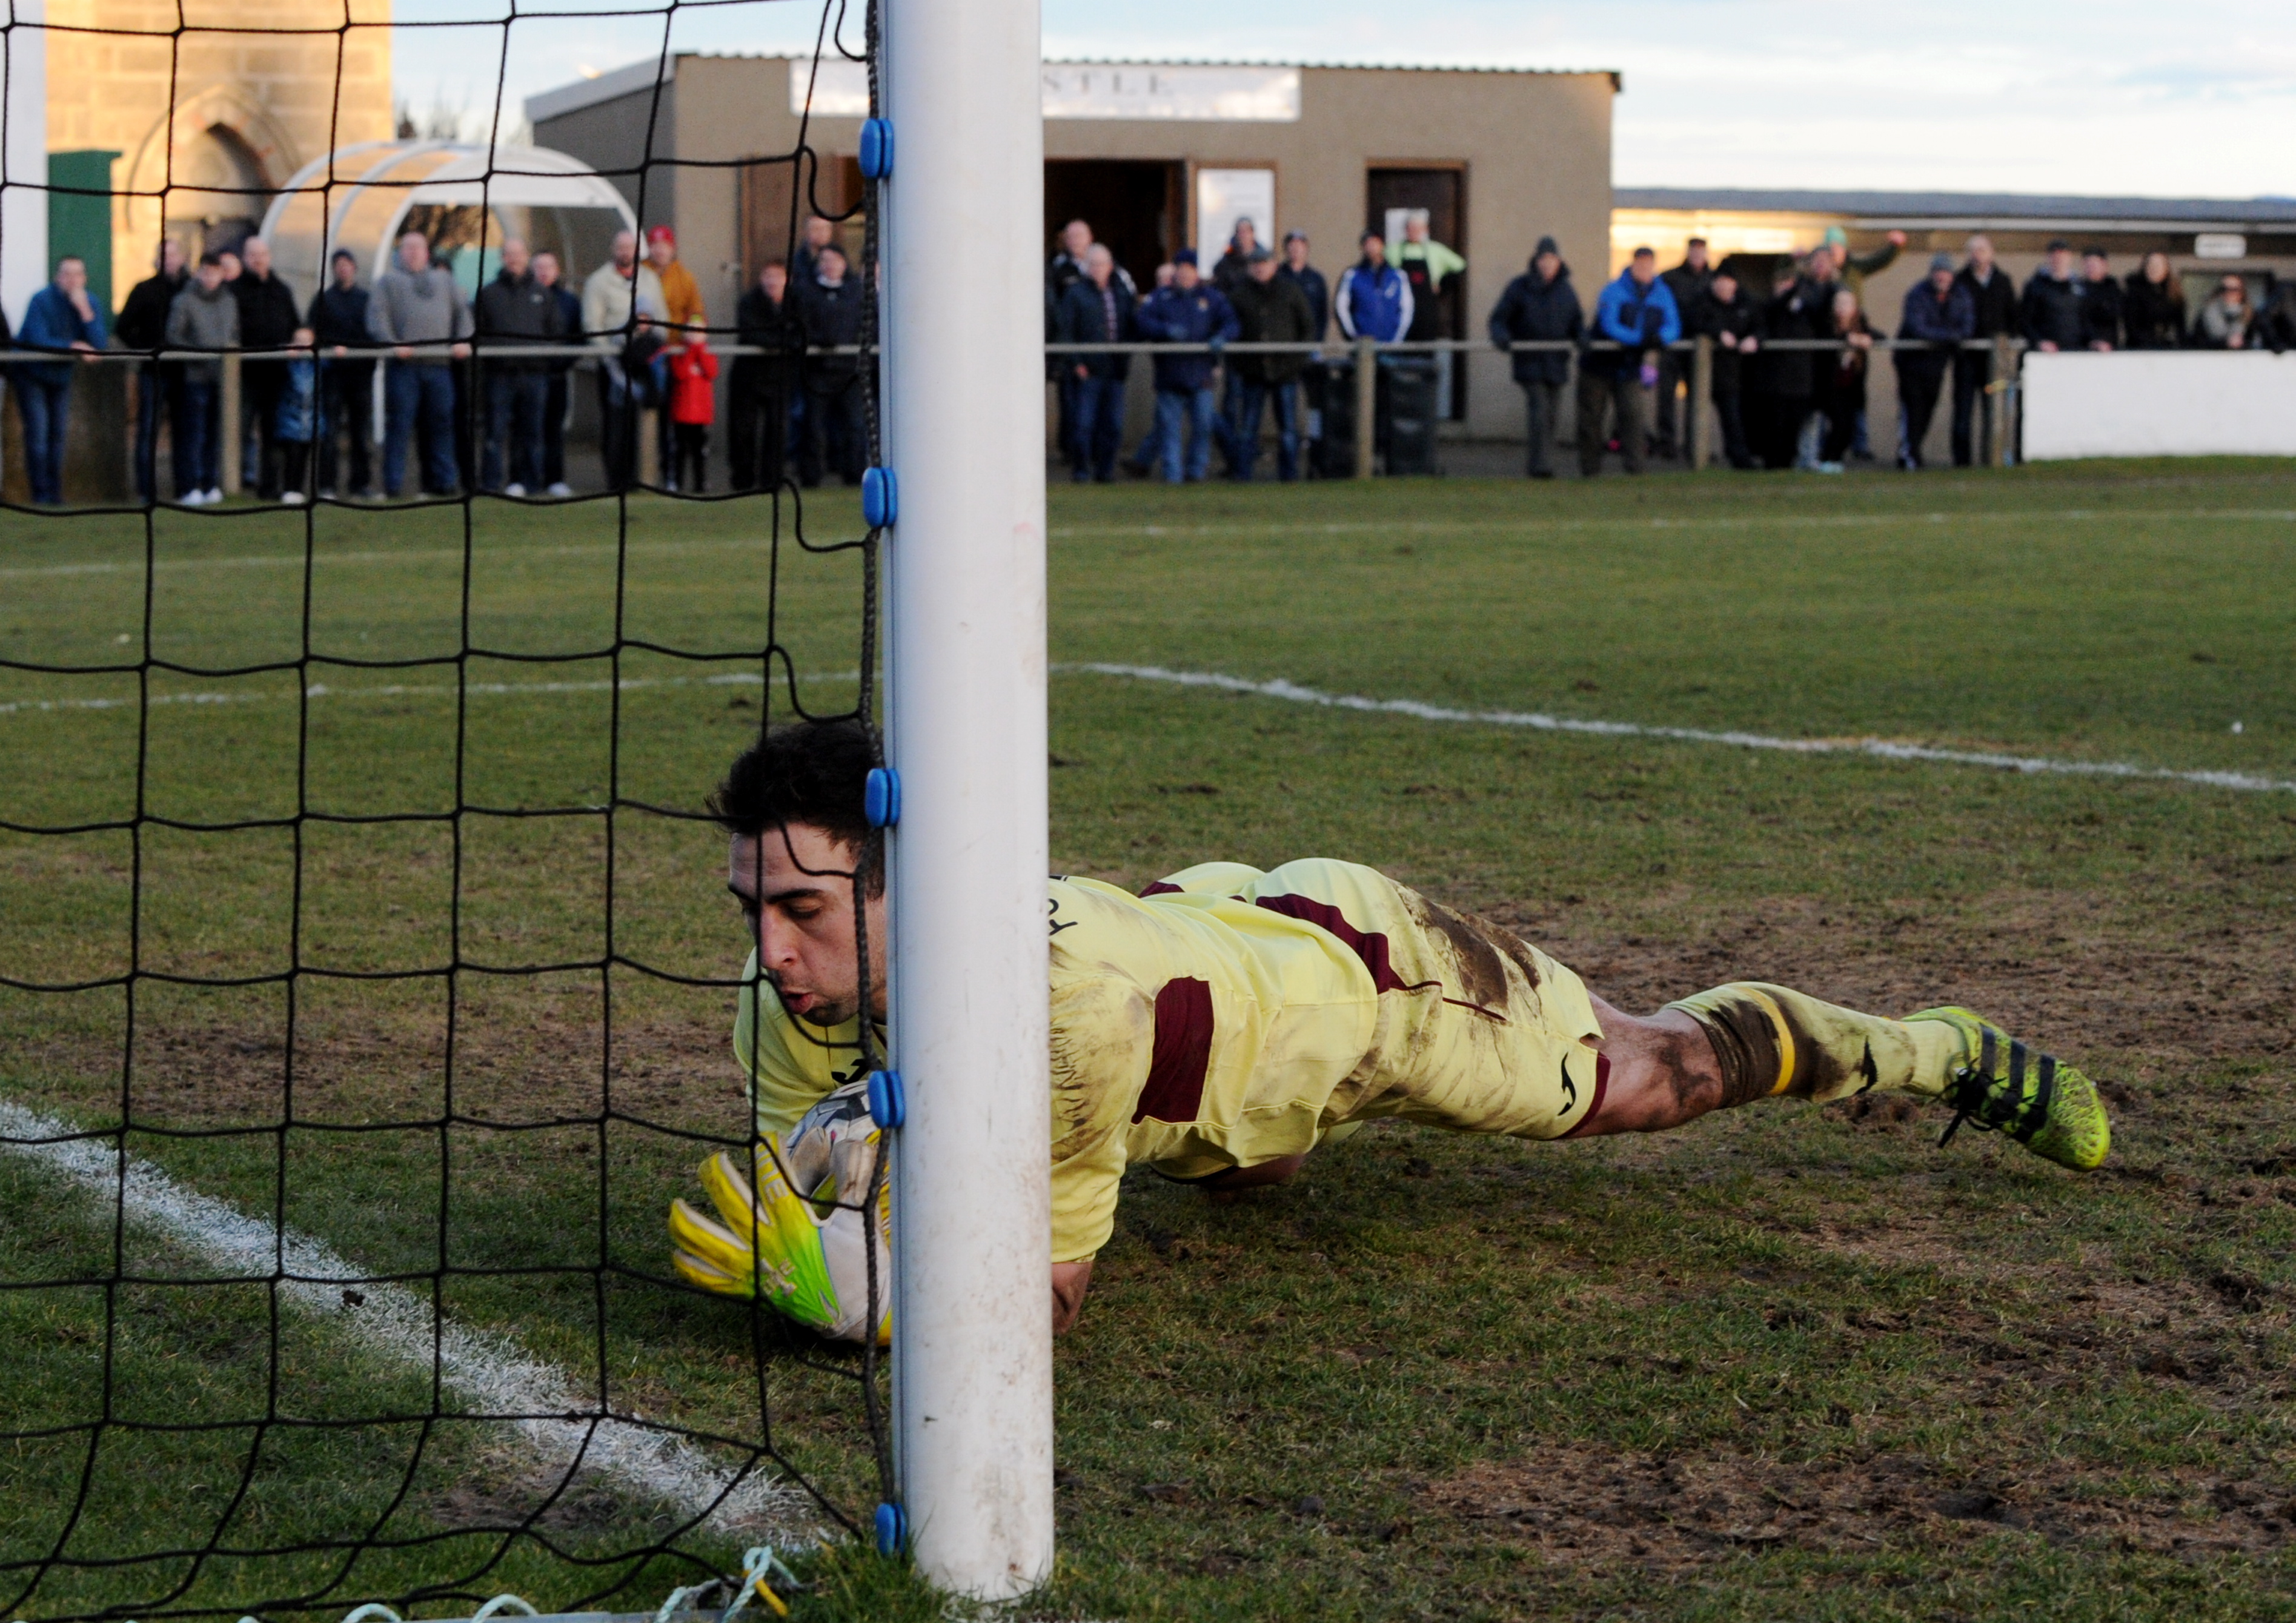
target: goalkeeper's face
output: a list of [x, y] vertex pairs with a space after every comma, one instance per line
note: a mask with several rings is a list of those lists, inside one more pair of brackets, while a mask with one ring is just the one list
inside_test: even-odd
[[[789, 1012], [816, 1025], [837, 1025], [856, 1016], [860, 1000], [853, 873], [858, 854], [853, 848], [812, 824], [793, 824], [756, 838], [734, 837], [731, 843], [728, 887], [741, 905], [758, 953], [760, 971], [772, 981]], [[882, 1018], [885, 1011], [885, 901], [882, 892], [867, 899], [872, 1013]]]

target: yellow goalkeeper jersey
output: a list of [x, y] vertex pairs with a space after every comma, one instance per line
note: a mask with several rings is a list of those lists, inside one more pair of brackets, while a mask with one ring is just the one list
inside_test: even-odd
[[[1311, 859], [1263, 873], [1237, 864], [1207, 864], [1168, 877], [1137, 897], [1089, 878], [1050, 881], [1053, 1254], [1057, 1262], [1089, 1258], [1108, 1241], [1126, 1167], [1142, 1162], [1168, 1176], [1191, 1179], [1309, 1151], [1335, 1127], [1387, 1114], [1480, 1132], [1557, 1137], [1587, 1115], [1599, 1095], [1595, 1018], [1578, 977], [1498, 927], [1425, 899], [1367, 866]], [[742, 992], [734, 1042], [750, 1079], [758, 1131], [785, 1135], [809, 1106], [857, 1073], [858, 1025], [821, 1029], [792, 1018], [767, 987]]]

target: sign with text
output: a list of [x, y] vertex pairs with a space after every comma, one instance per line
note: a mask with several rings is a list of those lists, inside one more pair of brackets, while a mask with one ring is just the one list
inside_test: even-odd
[[[1046, 62], [1040, 71], [1042, 110], [1046, 119], [1292, 122], [1301, 117], [1301, 76], [1299, 69], [1279, 67]], [[791, 112], [820, 117], [862, 118], [869, 113], [865, 64], [840, 60], [793, 59], [789, 62]]]

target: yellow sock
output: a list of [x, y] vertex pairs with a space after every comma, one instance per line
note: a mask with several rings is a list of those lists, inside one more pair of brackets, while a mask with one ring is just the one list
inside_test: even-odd
[[1825, 1102], [1871, 1091], [1906, 1092], [1934, 1096], [1943, 1094], [1953, 1070], [1963, 1062], [1963, 1038], [1954, 1028], [1939, 1021], [1896, 1021], [1834, 1005], [1778, 985], [1742, 982], [1725, 985], [1668, 1005], [1689, 1014], [1710, 1037], [1723, 1073], [1726, 1108], [1775, 1095]]

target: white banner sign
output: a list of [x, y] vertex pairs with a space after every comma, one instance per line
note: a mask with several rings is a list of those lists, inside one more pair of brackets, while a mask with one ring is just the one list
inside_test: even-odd
[[2222, 455], [2296, 455], [2296, 357], [2239, 352], [2137, 351], [2116, 353], [2029, 353], [2023, 357], [2022, 455], [2028, 462], [2087, 457]]
[[[1046, 119], [1070, 119], [1292, 122], [1300, 119], [1301, 76], [1298, 69], [1275, 67], [1047, 63], [1042, 65], [1040, 79], [1043, 114]], [[832, 57], [816, 65], [808, 58], [790, 61], [790, 102], [792, 114], [805, 114], [809, 95], [814, 116], [858, 119], [869, 113], [865, 65]]]

